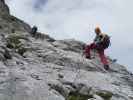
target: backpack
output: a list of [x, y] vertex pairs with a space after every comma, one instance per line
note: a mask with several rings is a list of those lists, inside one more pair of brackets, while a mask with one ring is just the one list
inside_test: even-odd
[[107, 49], [111, 44], [110, 37], [107, 35], [105, 35], [105, 36], [100, 44], [102, 45], [103, 49]]

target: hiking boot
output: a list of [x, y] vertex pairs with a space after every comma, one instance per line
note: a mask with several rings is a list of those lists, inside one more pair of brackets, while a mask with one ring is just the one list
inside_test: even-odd
[[104, 65], [104, 69], [107, 70], [109, 70], [109, 68], [110, 70], [109, 65]]

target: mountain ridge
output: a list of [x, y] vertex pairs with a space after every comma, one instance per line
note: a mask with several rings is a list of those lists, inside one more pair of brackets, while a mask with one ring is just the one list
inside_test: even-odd
[[111, 67], [111, 71], [105, 71], [98, 57], [97, 53], [91, 52], [95, 59], [90, 60], [86, 59], [82, 54], [85, 43], [72, 39], [62, 40], [57, 40], [45, 34], [37, 32], [35, 36], [30, 33], [31, 27], [26, 23], [11, 15], [8, 7], [3, 0], [0, 0], [0, 11], [3, 11], [0, 14], [0, 21], [1, 19], [0, 26], [0, 100], [133, 100], [133, 77], [131, 73], [123, 66], [114, 62], [109, 58], [108, 59]]

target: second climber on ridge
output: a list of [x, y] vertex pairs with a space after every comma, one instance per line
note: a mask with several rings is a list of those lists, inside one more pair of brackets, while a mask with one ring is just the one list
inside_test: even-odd
[[85, 53], [86, 58], [91, 59], [90, 50], [94, 49], [97, 50], [100, 57], [102, 64], [103, 62], [104, 68], [105, 70], [109, 70], [109, 62], [108, 62], [106, 57], [104, 53], [104, 50], [108, 48], [110, 44], [110, 37], [106, 34], [102, 33], [100, 28], [98, 27], [96, 27], [95, 30], [96, 36], [93, 42], [94, 43], [90, 43], [92, 44], [86, 46], [85, 49], [84, 53]]

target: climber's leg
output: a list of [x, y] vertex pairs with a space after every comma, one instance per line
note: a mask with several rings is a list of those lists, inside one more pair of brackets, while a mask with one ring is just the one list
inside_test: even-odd
[[91, 44], [86, 46], [85, 49], [85, 54], [86, 58], [91, 59], [91, 57], [90, 53], [91, 49], [95, 49], [96, 47], [97, 46], [93, 43]]
[[109, 68], [109, 64], [106, 57], [105, 58], [104, 50], [99, 50], [99, 52], [98, 50], [101, 61], [103, 64], [105, 69], [108, 70]]

